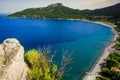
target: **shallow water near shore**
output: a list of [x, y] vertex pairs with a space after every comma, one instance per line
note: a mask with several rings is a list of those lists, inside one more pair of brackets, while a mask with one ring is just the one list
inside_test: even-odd
[[69, 52], [73, 51], [72, 62], [68, 67], [69, 68], [73, 67], [72, 68], [68, 73], [65, 74], [68, 75], [64, 77], [63, 80], [76, 80], [81, 79], [85, 72], [89, 70], [96, 61], [98, 57], [102, 52], [108, 44], [109, 44], [113, 37], [114, 36], [110, 28], [103, 25], [101, 25], [93, 23], [81, 21], [75, 21], [77, 20], [72, 21], [68, 20], [64, 20], [46, 19], [32, 19], [14, 18], [5, 18], [2, 16], [0, 16], [0, 43], [7, 38], [17, 38], [24, 47], [25, 49], [26, 50], [34, 48], [36, 48], [50, 45], [52, 48], [53, 49], [57, 51], [55, 62], [56, 60], [56, 62], [60, 60], [62, 54], [62, 50], [68, 50]]

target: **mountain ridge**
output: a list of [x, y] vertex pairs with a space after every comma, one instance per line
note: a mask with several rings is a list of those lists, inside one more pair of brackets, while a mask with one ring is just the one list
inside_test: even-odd
[[86, 9], [84, 10], [75, 9], [64, 6], [62, 3], [54, 3], [56, 4], [51, 4], [45, 7], [36, 8], [32, 8], [26, 9], [22, 11], [14, 13], [15, 14], [8, 15], [8, 17], [16, 17], [31, 18], [56, 18], [71, 19], [82, 19], [91, 17], [96, 16], [100, 16], [111, 17], [109, 18], [113, 17], [120, 18], [120, 3], [107, 7], [93, 10]]

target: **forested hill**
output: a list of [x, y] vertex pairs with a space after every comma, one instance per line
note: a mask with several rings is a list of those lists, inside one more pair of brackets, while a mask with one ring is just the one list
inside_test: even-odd
[[100, 9], [93, 10], [92, 13], [95, 15], [100, 15], [113, 16], [120, 16], [120, 3], [109, 7], [107, 7]]
[[104, 18], [109, 20], [110, 19], [120, 19], [120, 3], [107, 7], [103, 8], [94, 10], [92, 10], [87, 13], [89, 15], [87, 17], [91, 18], [90, 17], [93, 19], [94, 18], [95, 19], [99, 18], [97, 19], [102, 18]]
[[55, 3], [57, 4], [51, 4], [46, 7], [37, 8], [33, 8], [22, 10], [24, 11], [17, 12], [8, 16], [9, 17], [17, 17], [32, 18], [56, 18], [71, 19], [81, 19], [86, 18], [91, 19], [106, 18], [104, 19], [115, 18], [120, 18], [120, 3], [117, 4], [109, 7], [99, 9], [93, 10], [84, 10], [74, 9], [67, 7], [60, 3]]
[[62, 5], [64, 4], [58, 3], [54, 4], [51, 4], [46, 7], [38, 8], [34, 8], [26, 9], [20, 12], [17, 12], [11, 15], [8, 16], [11, 17], [22, 17], [37, 18], [81, 18], [86, 14], [81, 13], [83, 12], [77, 9], [73, 9], [65, 6]]

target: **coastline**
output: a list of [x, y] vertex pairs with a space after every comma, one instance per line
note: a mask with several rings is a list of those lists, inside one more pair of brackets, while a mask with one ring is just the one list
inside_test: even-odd
[[102, 21], [104, 22], [100, 21], [92, 21], [88, 20], [84, 19], [86, 20], [82, 19], [84, 20], [80, 19], [65, 19], [57, 18], [57, 20], [66, 20], [75, 21], [73, 20], [78, 21], [80, 21], [93, 23], [105, 26], [106, 27], [107, 27], [111, 28], [111, 32], [112, 31], [114, 35], [111, 41], [105, 48], [102, 53], [98, 56], [98, 58], [94, 64], [93, 65], [88, 72], [85, 73], [85, 76], [83, 76], [82, 80], [96, 80], [96, 77], [101, 75], [98, 74], [101, 72], [101, 66], [102, 68], [101, 64], [105, 63], [105, 59], [109, 56], [110, 53], [114, 51], [114, 48], [111, 48], [116, 44], [116, 40], [118, 36], [118, 33], [115, 29], [116, 25], [113, 24], [109, 22], [106, 22]]
[[[118, 37], [117, 31], [114, 29], [115, 25], [111, 24], [108, 23], [110, 22], [104, 23], [106, 22], [94, 21], [85, 20], [77, 19], [69, 19], [55, 18], [57, 20], [66, 20], [75, 21], [73, 20], [77, 21], [81, 21], [93, 23], [103, 25], [106, 27], [110, 27], [114, 35], [111, 41], [106, 47], [103, 51], [98, 57], [98, 58], [95, 62], [91, 68], [87, 73], [86, 71], [85, 77], [84, 75], [82, 80], [95, 80], [96, 77], [99, 76], [99, 72], [101, 72], [101, 64], [106, 62], [104, 61], [109, 55], [111, 51], [112, 53], [113, 49], [112, 47], [115, 45], [116, 38]], [[38, 18], [41, 19], [53, 19], [51, 18]], [[32, 18], [35, 19], [37, 18]]]
[[103, 25], [107, 27], [110, 27], [114, 35], [113, 39], [111, 41], [107, 47], [106, 47], [98, 58], [94, 65], [93, 66], [89, 71], [90, 72], [86, 72], [86, 73], [82, 80], [96, 80], [96, 77], [99, 76], [99, 72], [101, 72], [101, 68], [102, 66], [100, 65], [106, 62], [104, 60], [108, 57], [111, 52], [113, 52], [114, 49], [112, 48], [115, 44], [116, 39], [118, 36], [118, 34], [116, 30], [114, 29], [115, 25], [109, 25], [102, 22], [96, 22], [83, 20], [81, 21], [90, 22], [97, 24]]

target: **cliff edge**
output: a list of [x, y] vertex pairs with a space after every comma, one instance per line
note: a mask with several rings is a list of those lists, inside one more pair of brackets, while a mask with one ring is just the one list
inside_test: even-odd
[[2, 44], [0, 44], [0, 80], [26, 80], [27, 78], [28, 69], [24, 61], [24, 49], [21, 45], [18, 40], [11, 38], [13, 39], [6, 39], [5, 42], [4, 40]]

